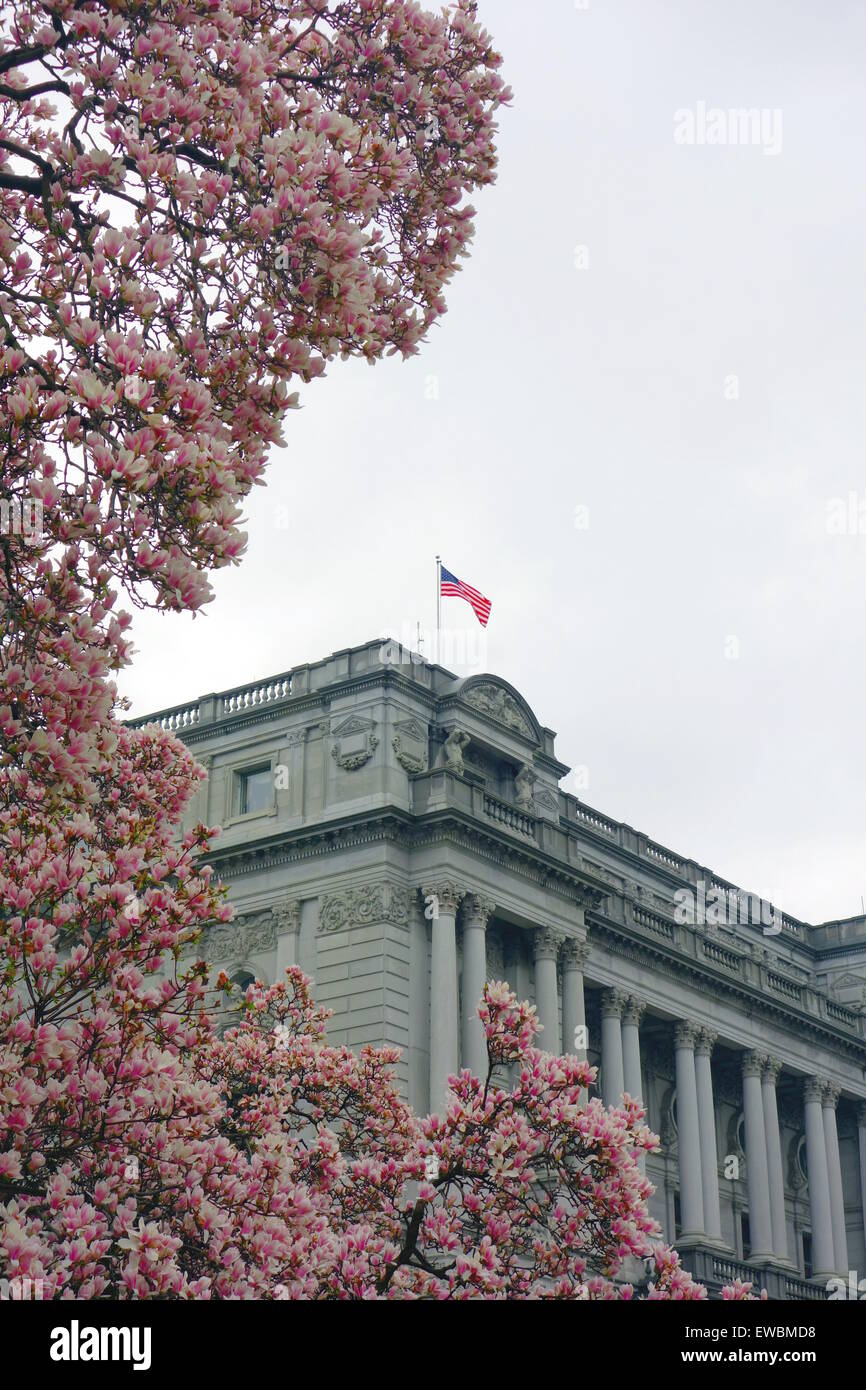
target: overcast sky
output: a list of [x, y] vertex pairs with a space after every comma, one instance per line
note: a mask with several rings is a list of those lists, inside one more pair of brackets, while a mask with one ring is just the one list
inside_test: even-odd
[[[503, 54], [515, 104], [501, 116], [499, 184], [481, 195], [474, 253], [449, 291], [449, 313], [418, 358], [369, 366], [338, 363], [304, 392], [268, 481], [249, 502], [249, 551], [241, 568], [216, 575], [216, 601], [198, 618], [138, 616], [133, 631], [139, 656], [120, 682], [137, 715], [266, 676], [389, 632], [398, 637], [435, 624], [435, 556], [494, 601], [485, 647], [470, 609], [453, 599], [443, 605], [460, 674], [487, 669], [511, 681], [558, 736], [557, 754], [589, 780], [582, 799], [808, 921], [858, 915], [865, 890], [866, 501], [863, 284], [866, 7], [861, 0], [727, 0], [588, 0], [482, 0], [480, 12]], [[726, 114], [743, 107], [764, 113], [752, 132]]]

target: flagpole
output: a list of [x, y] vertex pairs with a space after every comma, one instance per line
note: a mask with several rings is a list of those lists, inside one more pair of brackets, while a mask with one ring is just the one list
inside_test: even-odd
[[437, 636], [435, 662], [440, 665], [441, 627], [441, 558], [438, 554], [436, 557], [436, 572], [437, 576], [436, 583], [437, 607]]

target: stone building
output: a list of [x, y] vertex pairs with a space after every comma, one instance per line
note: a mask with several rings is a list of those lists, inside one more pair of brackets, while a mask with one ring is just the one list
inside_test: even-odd
[[591, 808], [559, 786], [570, 770], [556, 755], [555, 736], [508, 683], [489, 674], [461, 679], [388, 641], [377, 640], [276, 677], [147, 717], [181, 737], [210, 772], [189, 817], [223, 826], [212, 860], [232, 890], [236, 920], [210, 930], [207, 957], [235, 978], [275, 980], [293, 962], [314, 978], [316, 999], [334, 1011], [329, 1036], [336, 1042], [399, 1045], [401, 1085], [421, 1112], [440, 1103], [450, 1071], [484, 1067], [484, 1042], [475, 1009], [485, 978], [502, 978], [537, 1006], [548, 1050], [586, 1051], [608, 1105], [625, 1091], [643, 1099], [663, 1148], [645, 1164], [656, 1190], [650, 1208], [686, 1262], [713, 1291], [737, 1275], [763, 1284], [772, 1298], [822, 1298], [833, 1275], [866, 1277], [866, 917], [812, 926], [758, 903], [711, 871]]

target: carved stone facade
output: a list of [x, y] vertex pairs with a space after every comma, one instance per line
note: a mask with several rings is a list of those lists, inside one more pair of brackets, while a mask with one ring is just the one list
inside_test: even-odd
[[[810, 925], [779, 912], [773, 934], [744, 922], [681, 923], [674, 909], [683, 892], [738, 891], [711, 872], [564, 792], [554, 736], [508, 683], [490, 674], [465, 680], [378, 640], [249, 688], [201, 698], [195, 719], [186, 707], [158, 717], [187, 742], [210, 776], [188, 813], [224, 827], [209, 857], [231, 890], [237, 918], [207, 930], [201, 951], [215, 968], [274, 980], [295, 963], [313, 978], [315, 999], [331, 1011], [330, 1037], [346, 1045], [391, 1044], [402, 1050], [397, 1075], [411, 1103], [422, 1112], [440, 1102], [450, 1070], [483, 1065], [474, 1007], [487, 979], [502, 979], [537, 1008], [544, 1048], [585, 1053], [606, 1102], [640, 1095], [662, 1147], [646, 1158], [651, 1214], [712, 1291], [735, 1273], [765, 1286], [773, 1297], [819, 1298], [830, 1274], [866, 1268], [866, 918]], [[285, 769], [267, 814], [236, 817], [237, 778], [267, 763]]]

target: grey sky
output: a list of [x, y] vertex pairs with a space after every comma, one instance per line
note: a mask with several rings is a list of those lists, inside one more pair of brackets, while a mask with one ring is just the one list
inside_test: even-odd
[[[585, 11], [566, 0], [485, 0], [480, 11], [503, 53], [516, 102], [502, 117], [500, 183], [481, 197], [474, 253], [449, 292], [449, 315], [414, 361], [334, 365], [287, 424], [288, 447], [274, 458], [268, 484], [249, 501], [249, 553], [240, 568], [216, 576], [216, 600], [200, 618], [138, 616], [133, 631], [139, 654], [120, 684], [139, 714], [273, 673], [387, 632], [397, 635], [435, 621], [434, 555], [494, 600], [483, 665], [514, 683], [558, 736], [559, 757], [589, 770], [583, 799], [809, 921], [857, 914], [865, 891], [863, 699], [866, 640], [866, 504], [863, 281], [866, 6], [744, 0], [726, 4], [593, 0]], [[713, 108], [781, 112], [781, 151], [767, 154], [760, 144], [676, 144], [675, 112]], [[854, 527], [842, 535], [831, 501], [854, 493]], [[453, 600], [445, 604], [449, 625], [470, 632], [472, 611]]]

